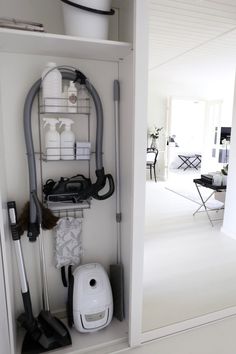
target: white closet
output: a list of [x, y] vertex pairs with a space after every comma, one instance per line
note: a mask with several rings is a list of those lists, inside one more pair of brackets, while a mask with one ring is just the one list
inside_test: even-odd
[[[52, 61], [60, 65], [72, 65], [86, 74], [97, 90], [102, 100], [104, 112], [104, 123], [103, 156], [105, 171], [115, 174], [113, 90], [113, 81], [119, 78], [121, 90], [121, 147], [122, 227], [122, 261], [125, 272], [125, 310], [126, 320], [121, 323], [116, 320], [106, 329], [88, 337], [72, 331], [73, 348], [63, 349], [63, 354], [88, 349], [102, 348], [108, 344], [115, 348], [139, 344], [141, 339], [142, 283], [142, 268], [144, 217], [145, 161], [147, 74], [147, 47], [146, 6], [142, 0], [113, 0], [113, 7], [116, 11], [111, 30], [111, 37], [109, 41], [97, 40], [88, 40], [64, 35], [60, 0], [34, 0], [30, 1], [4, 0], [0, 5], [1, 16], [19, 18], [43, 23], [47, 33], [35, 33], [4, 29], [0, 29], [0, 119], [1, 147], [0, 152], [2, 209], [0, 214], [3, 263], [7, 304], [9, 339], [11, 350], [4, 353], [18, 354], [21, 333], [16, 326], [15, 320], [22, 310], [22, 302], [17, 271], [11, 246], [6, 209], [6, 201], [15, 200], [19, 211], [29, 198], [28, 185], [28, 176], [23, 129], [23, 107], [26, 94], [34, 82], [40, 77], [46, 63]], [[82, 238], [84, 250], [83, 263], [95, 261], [101, 263], [108, 270], [110, 265], [116, 261], [115, 196], [103, 202], [92, 200], [91, 209], [84, 212]], [[59, 272], [55, 269], [53, 255], [54, 240], [51, 232], [45, 232], [47, 271], [51, 311], [60, 316], [65, 310], [66, 291], [62, 286]], [[41, 306], [40, 294], [41, 289], [38, 259], [38, 243], [32, 243], [24, 236], [22, 241], [33, 306], [36, 315]], [[81, 172], [79, 163], [65, 162], [69, 177]], [[58, 164], [48, 168], [48, 177], [55, 177], [55, 169], [60, 178], [63, 174], [66, 167]], [[35, 102], [32, 118], [33, 131], [37, 123], [37, 102]], [[91, 121], [96, 121], [94, 111], [91, 116]], [[37, 151], [37, 139], [35, 130], [35, 150]], [[1, 293], [1, 304], [4, 297]]]

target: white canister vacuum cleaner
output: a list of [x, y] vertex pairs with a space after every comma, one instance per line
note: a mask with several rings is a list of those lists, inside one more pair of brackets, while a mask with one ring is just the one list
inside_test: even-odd
[[113, 303], [111, 287], [107, 273], [101, 265], [97, 263], [90, 263], [77, 267], [73, 274], [70, 282], [69, 297], [68, 316], [70, 325], [74, 324], [75, 327], [78, 331], [83, 333], [88, 332], [93, 332], [99, 330], [108, 326], [112, 319], [113, 313]]

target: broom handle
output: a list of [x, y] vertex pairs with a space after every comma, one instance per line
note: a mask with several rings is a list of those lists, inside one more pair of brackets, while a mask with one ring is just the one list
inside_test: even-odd
[[40, 256], [40, 265], [41, 273], [42, 289], [42, 293], [43, 309], [46, 311], [50, 311], [49, 301], [48, 288], [47, 276], [46, 269], [45, 253], [44, 244], [44, 237], [41, 226], [40, 224], [39, 248]]
[[17, 221], [16, 205], [15, 201], [10, 201], [7, 203], [9, 220], [11, 230], [12, 238], [14, 244], [16, 260], [20, 281], [22, 297], [24, 306], [25, 313], [27, 317], [27, 323], [29, 327], [33, 327], [35, 323], [34, 315], [33, 315], [31, 299], [28, 283], [24, 260], [22, 251], [21, 242], [21, 237], [18, 230]]
[[114, 106], [115, 128], [115, 155], [116, 177], [116, 212], [117, 234], [117, 263], [121, 263], [121, 209], [120, 188], [120, 140], [119, 113], [120, 90], [119, 80], [114, 80], [113, 93], [114, 91]]
[[46, 311], [50, 311], [49, 301], [48, 288], [47, 276], [46, 267], [45, 253], [44, 244], [44, 236], [42, 230], [42, 209], [36, 193], [32, 192], [32, 196], [36, 207], [38, 217], [38, 221], [40, 226], [39, 247], [40, 265], [41, 274], [42, 290], [42, 295], [43, 309]]

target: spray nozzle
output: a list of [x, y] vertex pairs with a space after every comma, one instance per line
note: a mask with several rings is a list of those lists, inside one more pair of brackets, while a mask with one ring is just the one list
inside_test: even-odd
[[58, 119], [54, 118], [45, 118], [47, 117], [43, 118], [44, 123], [44, 127], [45, 127], [49, 124], [50, 125], [50, 129], [56, 129], [56, 124], [60, 123], [59, 122]]
[[74, 125], [74, 121], [72, 119], [68, 118], [59, 118], [60, 126], [59, 126], [60, 128], [64, 125], [69, 128], [70, 128], [73, 123]]

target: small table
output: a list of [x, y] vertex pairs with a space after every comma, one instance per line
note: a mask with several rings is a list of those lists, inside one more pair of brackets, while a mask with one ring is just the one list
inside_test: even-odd
[[202, 158], [202, 155], [200, 154], [195, 154], [195, 158], [196, 157], [194, 161], [193, 162], [193, 163], [196, 162], [195, 164], [195, 168], [199, 169], [197, 168], [200, 166]]
[[[219, 210], [224, 209], [224, 207], [216, 208], [207, 208], [206, 203], [211, 197], [215, 192], [222, 192], [226, 190], [226, 186], [218, 186], [212, 185], [212, 184], [207, 182], [202, 179], [194, 179], [193, 182], [194, 182], [196, 187], [202, 203], [199, 207], [193, 214], [194, 215], [198, 212], [200, 212], [200, 210], [203, 206], [207, 214], [209, 220], [212, 226], [214, 226], [213, 223], [213, 221], [217, 221], [212, 219], [211, 218], [209, 214], [209, 211], [215, 210]], [[200, 191], [200, 190], [199, 186], [203, 186], [203, 187], [211, 189], [212, 191], [208, 197], [204, 200]]]
[[181, 160], [182, 162], [178, 167], [179, 170], [182, 166], [186, 165], [186, 168], [185, 166], [184, 171], [189, 168], [193, 168], [198, 169], [198, 167], [201, 163], [201, 155], [199, 154], [195, 154], [187, 155], [179, 154], [178, 156]]

